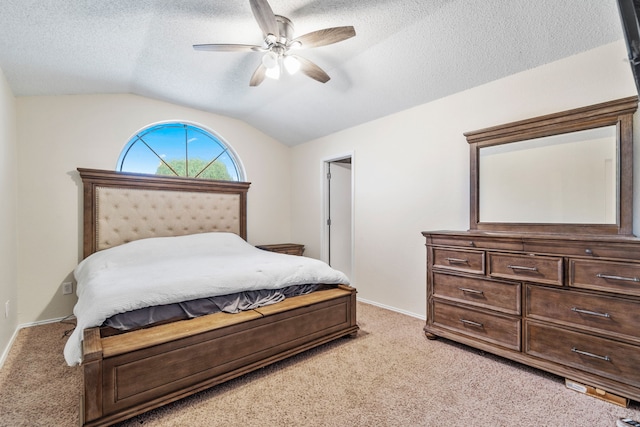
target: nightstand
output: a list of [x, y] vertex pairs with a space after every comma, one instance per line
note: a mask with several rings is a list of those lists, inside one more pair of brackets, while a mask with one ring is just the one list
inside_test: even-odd
[[305, 248], [303, 244], [286, 243], [284, 244], [279, 244], [257, 245], [256, 247], [263, 250], [285, 254], [295, 255], [302, 256]]

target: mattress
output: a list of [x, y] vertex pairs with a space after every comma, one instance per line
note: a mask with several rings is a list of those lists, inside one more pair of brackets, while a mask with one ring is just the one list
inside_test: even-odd
[[[64, 349], [65, 359], [70, 366], [81, 363], [81, 342], [84, 329], [101, 325], [112, 316], [145, 308], [180, 303], [188, 301], [253, 291], [282, 290], [292, 286], [311, 284], [348, 285], [350, 280], [343, 274], [319, 260], [306, 257], [282, 254], [261, 250], [249, 244], [235, 233], [213, 232], [182, 236], [149, 238], [138, 240], [94, 253], [79, 263], [74, 272], [77, 283], [78, 301], [73, 310], [78, 322]], [[258, 294], [262, 298], [270, 299], [283, 297]], [[238, 300], [235, 305], [253, 304], [244, 300]], [[226, 301], [223, 306], [234, 305]]]
[[[322, 288], [328, 287], [327, 285], [313, 284], [289, 286], [281, 289], [249, 291], [192, 300], [176, 303], [142, 308], [135, 310], [116, 314], [106, 319], [102, 326], [124, 332], [169, 322], [189, 319], [219, 312], [236, 313], [278, 303], [290, 297], [308, 294]], [[112, 330], [109, 335], [114, 334]]]

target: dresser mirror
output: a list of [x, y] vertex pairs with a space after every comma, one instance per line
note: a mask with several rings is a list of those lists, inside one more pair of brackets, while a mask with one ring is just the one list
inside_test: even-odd
[[637, 96], [466, 133], [465, 136], [470, 145], [471, 207], [470, 230], [630, 235], [632, 231], [632, 191], [633, 145], [632, 126], [633, 114], [637, 107]]

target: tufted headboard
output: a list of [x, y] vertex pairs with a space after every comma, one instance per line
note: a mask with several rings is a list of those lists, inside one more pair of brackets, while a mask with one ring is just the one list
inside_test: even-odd
[[78, 168], [83, 184], [83, 257], [104, 249], [142, 238], [172, 236], [215, 231], [224, 231], [236, 233], [246, 240], [246, 196], [250, 183], [219, 181], [128, 173], [100, 170]]

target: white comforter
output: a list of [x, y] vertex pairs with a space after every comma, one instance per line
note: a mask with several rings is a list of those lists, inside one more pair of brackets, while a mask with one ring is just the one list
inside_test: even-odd
[[173, 303], [200, 298], [251, 290], [272, 289], [307, 283], [348, 284], [348, 278], [342, 273], [329, 267], [326, 263], [312, 258], [280, 254], [257, 249], [235, 234], [215, 232], [176, 237], [149, 238], [128, 243], [92, 254], [77, 266], [74, 272], [77, 283], [78, 301], [73, 311], [77, 319], [77, 325], [65, 346], [64, 355], [67, 363], [71, 366], [81, 363], [81, 343], [84, 328], [101, 325], [107, 318], [115, 314], [145, 307]]

